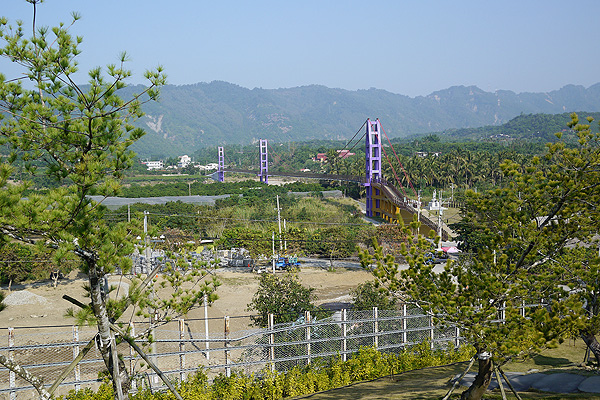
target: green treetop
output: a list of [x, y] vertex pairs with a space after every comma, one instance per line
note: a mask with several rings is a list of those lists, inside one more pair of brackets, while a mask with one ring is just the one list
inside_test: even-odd
[[[141, 93], [125, 98], [119, 95], [131, 73], [125, 67], [127, 55], [122, 53], [118, 63], [90, 70], [86, 86], [78, 84], [75, 77], [81, 37], [71, 35], [70, 29], [80, 16], [74, 13], [71, 25], [60, 24], [52, 28], [35, 26], [35, 17], [39, 0], [26, 0], [33, 5], [33, 30], [29, 38], [21, 20], [10, 26], [6, 18], [0, 19], [1, 56], [22, 67], [22, 74], [12, 78], [0, 74], [0, 137], [7, 154], [0, 164], [0, 229], [3, 238], [53, 247], [56, 261], [72, 258], [81, 260], [82, 268], [89, 278], [90, 305], [79, 304], [98, 326], [98, 347], [112, 377], [115, 398], [128, 398], [129, 377], [122, 361], [117, 354], [113, 330], [118, 330], [118, 320], [127, 306], [134, 305], [138, 315], [158, 314], [168, 319], [170, 309], [176, 314], [184, 314], [207, 294], [212, 302], [216, 282], [193, 286], [189, 279], [200, 277], [185, 264], [185, 268], [169, 267], [173, 273], [167, 279], [181, 300], [160, 301], [147, 295], [153, 280], [134, 282], [128, 297], [119, 303], [110, 303], [102, 289], [102, 278], [116, 268], [126, 272], [130, 268], [135, 238], [139, 232], [137, 227], [125, 222], [109, 224], [104, 218], [105, 208], [90, 199], [89, 195], [112, 196], [117, 195], [124, 171], [132, 165], [134, 153], [128, 148], [145, 133], [132, 125], [132, 121], [142, 116], [141, 106], [145, 101], [157, 101], [160, 87], [166, 83], [166, 77], [161, 67], [144, 73], [148, 83]], [[43, 194], [23, 194], [31, 185], [31, 179], [8, 183], [17, 169], [23, 169], [29, 177], [45, 175], [57, 184]], [[127, 332], [120, 332], [122, 337], [127, 340]], [[152, 312], [159, 307], [160, 313]]]
[[582, 299], [565, 290], [567, 265], [562, 257], [572, 251], [569, 244], [589, 242], [591, 234], [600, 230], [597, 211], [600, 163], [598, 136], [590, 132], [589, 127], [578, 124], [577, 116], [573, 115], [572, 125], [579, 137], [579, 146], [570, 148], [561, 142], [550, 144], [545, 157], [533, 160], [530, 166], [522, 167], [509, 161], [501, 165], [506, 180], [504, 186], [487, 192], [467, 192], [466, 203], [462, 211], [463, 225], [480, 243], [480, 251], [474, 257], [447, 263], [442, 272], [434, 273], [434, 266], [425, 264], [423, 255], [432, 245], [422, 237], [410, 237], [403, 251], [409, 267], [401, 270], [392, 257], [384, 257], [380, 249], [372, 255], [363, 254], [363, 264], [374, 264], [373, 274], [391, 291], [406, 301], [418, 304], [442, 323], [460, 328], [461, 336], [475, 347], [479, 361], [479, 372], [473, 384], [462, 396], [467, 399], [480, 399], [490, 382], [493, 365], [501, 365], [511, 359], [526, 356], [545, 346], [552, 345], [566, 334], [581, 327]]

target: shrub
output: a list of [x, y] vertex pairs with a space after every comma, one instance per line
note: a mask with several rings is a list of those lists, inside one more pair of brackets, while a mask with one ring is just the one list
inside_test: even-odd
[[[418, 345], [408, 348], [397, 354], [380, 352], [371, 347], [362, 348], [345, 362], [339, 357], [329, 360], [314, 360], [312, 364], [304, 367], [296, 367], [286, 372], [272, 372], [267, 368], [258, 376], [245, 374], [235, 371], [228, 377], [222, 374], [209, 384], [205, 371], [200, 371], [177, 385], [177, 389], [184, 399], [197, 400], [273, 400], [310, 394], [347, 385], [354, 382], [374, 379], [415, 369], [446, 364], [452, 362], [468, 360], [474, 351], [469, 345], [458, 349], [450, 348], [433, 350], [427, 341]], [[113, 394], [111, 385], [104, 382], [96, 393], [88, 388], [77, 392], [72, 391], [63, 400], [112, 400]], [[148, 389], [129, 397], [133, 400], [170, 400], [175, 398], [170, 392], [151, 393]]]

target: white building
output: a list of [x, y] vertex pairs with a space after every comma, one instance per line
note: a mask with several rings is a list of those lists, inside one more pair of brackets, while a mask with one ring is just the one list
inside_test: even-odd
[[142, 164], [146, 165], [148, 171], [149, 170], [158, 169], [162, 169], [164, 168], [164, 164], [163, 161], [145, 161], [147, 162], [142, 162]]
[[184, 155], [182, 156], [178, 156], [179, 160], [178, 165], [177, 163], [178, 168], [184, 168], [188, 166], [192, 161], [191, 157], [188, 156], [188, 155]]
[[216, 163], [210, 163], [206, 165], [196, 165], [195, 167], [199, 169], [200, 171], [204, 171], [217, 170], [218, 168], [218, 164]]

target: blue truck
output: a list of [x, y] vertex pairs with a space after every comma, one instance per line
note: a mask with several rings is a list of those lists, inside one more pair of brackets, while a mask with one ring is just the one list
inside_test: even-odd
[[278, 257], [275, 264], [275, 268], [279, 270], [285, 270], [299, 267], [300, 263], [297, 256], [291, 256], [289, 257]]

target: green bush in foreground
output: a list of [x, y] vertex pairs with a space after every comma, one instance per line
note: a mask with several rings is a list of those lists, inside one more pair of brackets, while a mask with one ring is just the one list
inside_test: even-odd
[[[372, 348], [364, 348], [344, 362], [339, 358], [330, 362], [315, 360], [310, 366], [294, 368], [284, 373], [265, 371], [260, 375], [247, 375], [234, 371], [229, 378], [221, 374], [210, 384], [204, 370], [199, 371], [185, 381], [178, 384], [177, 389], [182, 397], [187, 400], [272, 400], [314, 393], [347, 385], [354, 382], [374, 379], [415, 369], [468, 360], [474, 351], [469, 347], [445, 350], [431, 350], [429, 343], [425, 342], [396, 354], [382, 353]], [[63, 400], [108, 400], [113, 398], [112, 387], [108, 382], [101, 386], [97, 392], [87, 389], [77, 392], [73, 391]], [[153, 393], [146, 389], [130, 397], [135, 400], [170, 400], [175, 398], [170, 392]]]

